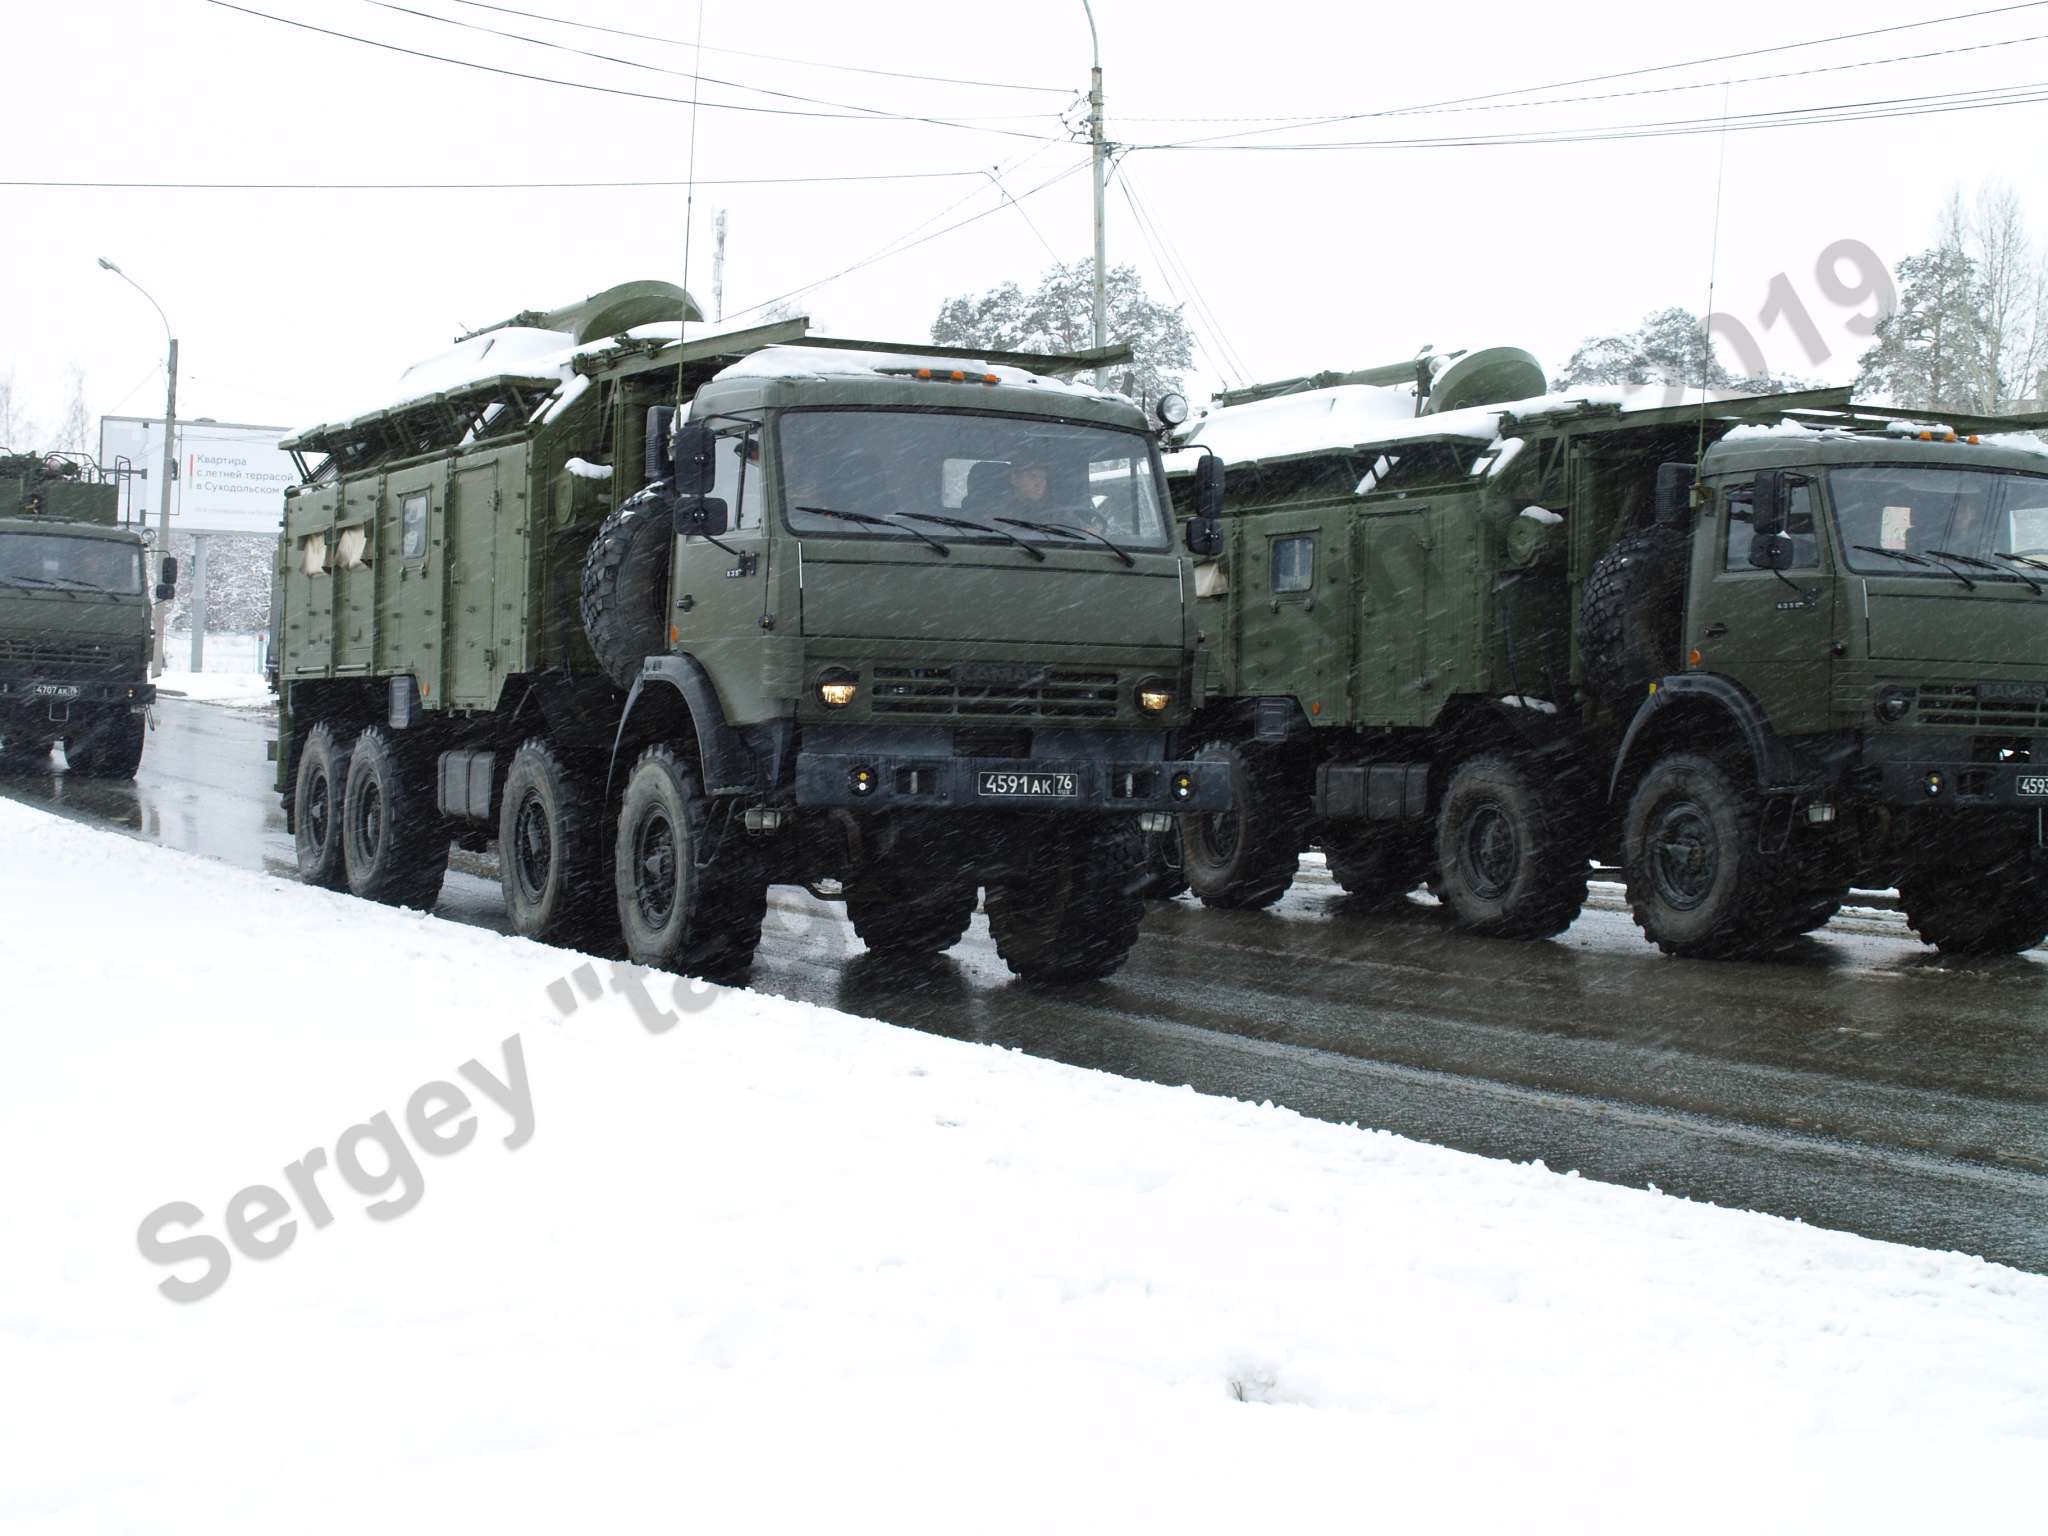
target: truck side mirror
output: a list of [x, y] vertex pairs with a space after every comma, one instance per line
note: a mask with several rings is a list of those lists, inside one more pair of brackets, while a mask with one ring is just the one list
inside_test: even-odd
[[674, 531], [678, 536], [706, 535], [714, 538], [725, 533], [728, 525], [728, 510], [726, 502], [721, 498], [699, 497], [676, 503], [673, 516]]
[[713, 460], [714, 436], [708, 423], [688, 423], [676, 434], [673, 461], [673, 489], [676, 495], [687, 501], [707, 496], [714, 482]]
[[676, 410], [673, 405], [659, 405], [648, 408], [645, 415], [644, 467], [646, 480], [650, 483], [667, 479], [670, 473], [669, 438]]
[[1213, 557], [1220, 553], [1222, 545], [1220, 522], [1224, 490], [1224, 468], [1222, 460], [1213, 454], [1205, 454], [1196, 466], [1196, 511], [1184, 528], [1184, 542], [1191, 553], [1203, 557]]
[[167, 556], [160, 562], [159, 581], [155, 591], [155, 599], [160, 602], [175, 599], [179, 567], [176, 557]]
[[1767, 535], [1773, 537], [1784, 532], [1784, 472], [1780, 470], [1761, 470], [1755, 476], [1751, 496], [1753, 532], [1760, 538]]
[[1692, 494], [1695, 481], [1694, 466], [1688, 461], [1661, 463], [1657, 469], [1655, 487], [1654, 520], [1660, 528], [1683, 530], [1688, 526], [1692, 507]]

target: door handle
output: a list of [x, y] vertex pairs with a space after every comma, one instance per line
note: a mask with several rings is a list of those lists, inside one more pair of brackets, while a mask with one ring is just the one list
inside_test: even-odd
[[1715, 622], [1706, 629], [1704, 637], [1708, 639], [1716, 639], [1725, 637], [1729, 632], [1729, 626], [1724, 622]]

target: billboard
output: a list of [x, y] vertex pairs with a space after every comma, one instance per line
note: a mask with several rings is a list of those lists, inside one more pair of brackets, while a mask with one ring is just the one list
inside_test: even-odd
[[[177, 472], [172, 485], [171, 524], [172, 532], [274, 535], [280, 526], [285, 490], [298, 482], [292, 458], [276, 446], [292, 429], [198, 420], [175, 423]], [[163, 432], [162, 418], [102, 416], [98, 460], [106, 470], [122, 469], [120, 507], [123, 521], [158, 526]]]

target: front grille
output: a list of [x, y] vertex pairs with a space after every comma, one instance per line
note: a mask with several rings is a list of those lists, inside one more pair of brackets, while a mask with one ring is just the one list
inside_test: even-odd
[[1118, 714], [1118, 677], [1117, 673], [1031, 667], [997, 668], [885, 665], [873, 669], [871, 709], [877, 715], [953, 718], [1000, 718], [1046, 720], [1112, 719]]
[[111, 671], [134, 658], [132, 648], [122, 648], [103, 642], [76, 642], [0, 636], [0, 667], [36, 675], [56, 676]]
[[2048, 685], [2019, 685], [1944, 683], [1919, 686], [1915, 718], [1920, 725], [2029, 732], [2048, 729]]

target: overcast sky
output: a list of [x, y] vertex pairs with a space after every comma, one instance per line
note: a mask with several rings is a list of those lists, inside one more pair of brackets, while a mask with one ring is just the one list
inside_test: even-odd
[[[1628, 329], [1658, 306], [1715, 307], [1744, 319], [1774, 369], [1846, 381], [1863, 340], [1815, 279], [1815, 261], [1836, 241], [1859, 241], [1888, 264], [1928, 243], [1947, 194], [1999, 180], [2016, 189], [2048, 242], [2048, 107], [2041, 103], [1721, 134], [1758, 114], [2048, 83], [2048, 4], [1804, 47], [1783, 46], [1962, 14], [1962, 0], [1867, 0], [1853, 7], [1464, 4], [1460, 6], [1097, 2], [1111, 139], [1127, 147], [1109, 194], [1109, 259], [1136, 263], [1156, 297], [1186, 300], [1199, 347], [1196, 392], [1230, 381], [1391, 362], [1426, 346], [1522, 345], [1554, 370], [1586, 333]], [[726, 316], [800, 289], [800, 307], [837, 335], [921, 340], [941, 300], [1089, 254], [1090, 192], [1081, 133], [1091, 40], [1081, 0], [993, 4], [703, 0], [700, 67], [696, 0], [392, 0], [71, 0], [8, 5], [8, 132], [0, 181], [369, 183], [683, 181], [691, 165], [691, 69], [711, 78], [695, 120], [695, 217], [687, 286], [711, 308], [713, 216], [727, 211]], [[59, 418], [78, 367], [93, 415], [161, 410], [163, 330], [148, 304], [94, 261], [111, 257], [164, 306], [181, 341], [180, 416], [305, 426], [380, 396], [406, 365], [473, 327], [635, 278], [683, 275], [685, 191], [675, 187], [361, 191], [9, 187], [0, 268], [0, 368], [46, 428]], [[1710, 131], [1576, 142], [1251, 149], [1243, 146], [1594, 133], [1692, 121]], [[251, 12], [478, 64], [679, 101], [578, 89], [370, 47]], [[1811, 314], [1815, 349], [1789, 316], [1759, 318], [1776, 291]], [[835, 278], [840, 269], [978, 214], [983, 217]], [[1282, 131], [1260, 118], [1382, 114]], [[774, 184], [769, 178], [898, 176], [921, 179]]]

